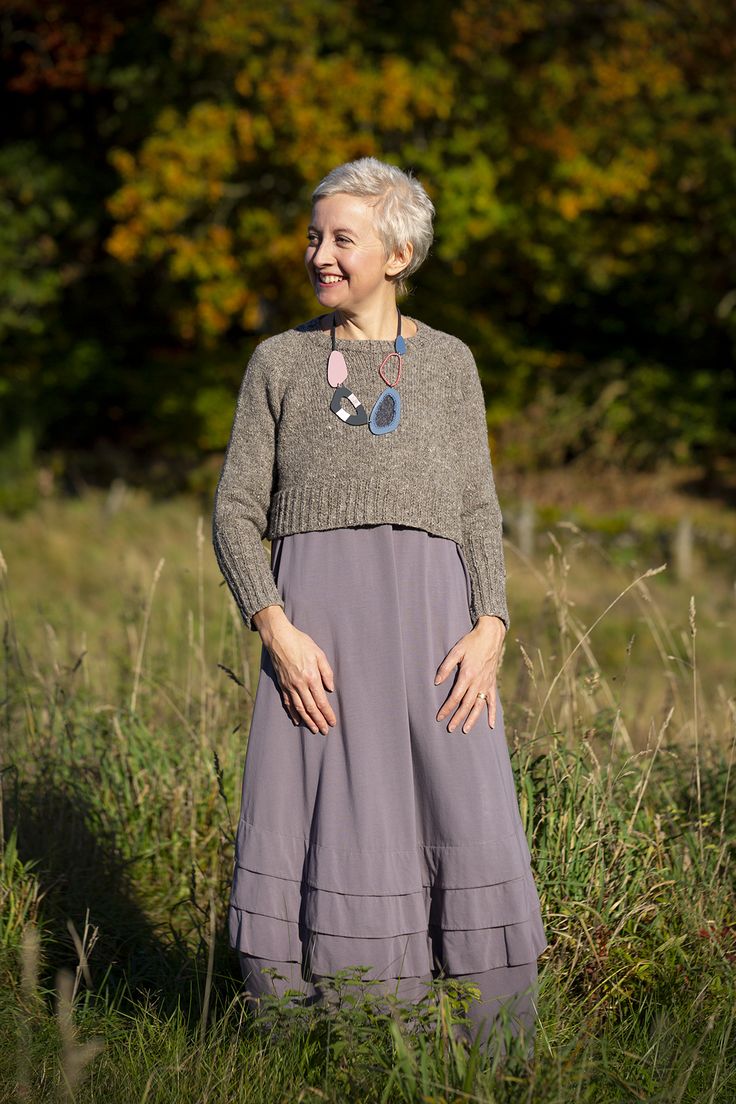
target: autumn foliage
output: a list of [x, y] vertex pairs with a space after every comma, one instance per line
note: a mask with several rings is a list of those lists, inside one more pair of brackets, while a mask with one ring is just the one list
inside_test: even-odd
[[310, 192], [332, 166], [369, 153], [415, 171], [437, 206], [435, 246], [403, 309], [460, 335], [474, 347], [486, 386], [490, 426], [510, 462], [543, 465], [583, 453], [637, 466], [668, 458], [703, 461], [711, 470], [735, 447], [736, 195], [736, 13], [730, 6], [687, 0], [664, 5], [625, 0], [604, 6], [575, 0], [376, 4], [344, 0], [291, 0], [257, 5], [227, 0], [188, 0], [100, 5], [5, 0], [4, 107], [12, 129], [0, 154], [4, 219], [0, 314], [6, 370], [0, 393], [15, 420], [32, 406], [38, 439], [85, 450], [101, 439], [126, 448], [201, 451], [223, 447], [244, 360], [256, 339], [315, 313], [303, 261]]

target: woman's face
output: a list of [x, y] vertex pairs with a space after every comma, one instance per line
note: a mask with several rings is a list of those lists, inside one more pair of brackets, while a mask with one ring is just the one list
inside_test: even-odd
[[313, 207], [311, 223], [308, 230], [308, 244], [305, 254], [305, 263], [317, 298], [328, 309], [362, 306], [374, 296], [394, 289], [385, 277], [399, 271], [407, 264], [407, 260], [386, 259], [383, 246], [373, 227], [373, 212], [367, 201], [361, 198], [345, 194], [336, 194], [318, 199]]

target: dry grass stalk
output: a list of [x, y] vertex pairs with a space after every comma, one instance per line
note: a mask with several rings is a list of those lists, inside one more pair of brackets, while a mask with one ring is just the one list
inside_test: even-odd
[[154, 595], [159, 578], [166, 559], [162, 557], [156, 567], [144, 613], [144, 622], [135, 665], [134, 678], [130, 704], [130, 712], [135, 714], [144, 654]]
[[557, 683], [567, 668], [574, 656], [583, 645], [584, 640], [588, 638], [595, 628], [625, 595], [637, 587], [641, 580], [658, 574], [665, 569], [666, 565], [664, 564], [656, 568], [651, 568], [634, 580], [615, 597], [589, 627], [570, 652], [548, 686], [547, 692], [543, 701], [531, 737], [532, 741], [536, 738], [539, 726], [542, 720], [544, 710], [551, 697], [553, 691]]
[[67, 918], [67, 927], [72, 937], [79, 960], [76, 972], [72, 1000], [76, 999], [79, 983], [83, 975], [89, 990], [93, 985], [92, 978], [88, 963], [89, 955], [98, 939], [99, 931], [97, 926], [90, 928], [89, 917], [89, 908], [86, 909], [84, 931], [81, 939], [71, 918]]
[[73, 1017], [73, 999], [75, 984], [74, 977], [70, 970], [62, 969], [57, 972], [56, 979], [57, 998], [56, 1003], [56, 1017], [61, 1039], [61, 1079], [60, 1094], [61, 1100], [73, 1102], [76, 1090], [85, 1068], [92, 1059], [105, 1048], [102, 1039], [93, 1039], [83, 1043], [78, 1043]]
[[17, 1061], [17, 1092], [19, 1101], [32, 1101], [31, 1042], [31, 1020], [38, 1012], [41, 1004], [38, 986], [40, 959], [40, 937], [35, 924], [27, 924], [23, 931], [21, 941], [21, 996], [23, 1004], [22, 1014], [19, 1019], [18, 1028]]

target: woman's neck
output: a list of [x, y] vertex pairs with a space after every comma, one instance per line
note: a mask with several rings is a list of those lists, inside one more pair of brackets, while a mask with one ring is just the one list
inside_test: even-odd
[[[336, 325], [335, 332], [337, 338], [351, 340], [393, 340], [397, 334], [398, 320], [397, 305], [394, 303], [387, 306], [382, 305], [355, 312], [347, 312], [340, 309], [327, 313], [326, 320], [329, 329], [334, 313]], [[418, 329], [415, 323], [402, 315], [402, 334], [405, 338], [414, 336]]]

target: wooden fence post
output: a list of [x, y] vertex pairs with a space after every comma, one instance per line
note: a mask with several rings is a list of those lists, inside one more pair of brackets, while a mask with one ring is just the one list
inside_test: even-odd
[[689, 515], [683, 515], [678, 522], [673, 541], [673, 556], [676, 576], [681, 580], [687, 580], [692, 577], [693, 569], [693, 560], [694, 538], [692, 521]]
[[518, 542], [520, 550], [523, 556], [528, 559], [532, 558], [534, 550], [535, 525], [536, 521], [534, 503], [525, 497], [522, 501], [518, 517]]

